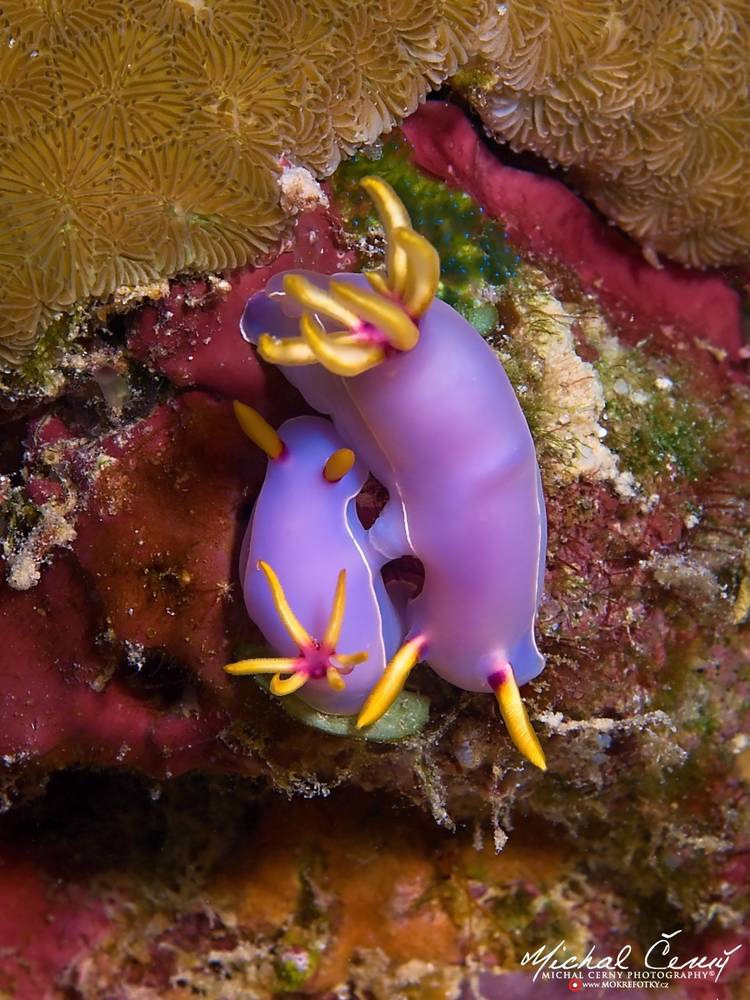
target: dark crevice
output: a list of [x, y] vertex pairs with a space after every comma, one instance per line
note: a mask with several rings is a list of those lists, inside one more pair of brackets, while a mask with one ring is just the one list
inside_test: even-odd
[[150, 649], [128, 644], [114, 675], [134, 697], [149, 703], [162, 710], [166, 710], [183, 700], [186, 696], [192, 681], [190, 669], [159, 649]]
[[356, 511], [361, 524], [366, 529], [370, 529], [375, 522], [387, 503], [389, 498], [388, 489], [370, 475], [356, 498]]

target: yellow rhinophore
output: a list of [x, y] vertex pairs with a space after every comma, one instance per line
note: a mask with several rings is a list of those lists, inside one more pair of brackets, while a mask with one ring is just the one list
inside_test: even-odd
[[238, 401], [233, 401], [233, 408], [235, 416], [241, 428], [246, 435], [273, 460], [277, 459], [283, 454], [285, 446], [275, 429], [253, 408]]
[[348, 448], [340, 448], [333, 452], [326, 461], [323, 471], [324, 478], [329, 482], [334, 483], [340, 481], [352, 468], [356, 460], [355, 452]]

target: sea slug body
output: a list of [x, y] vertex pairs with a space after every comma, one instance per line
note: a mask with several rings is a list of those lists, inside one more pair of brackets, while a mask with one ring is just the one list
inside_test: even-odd
[[278, 365], [316, 411], [329, 415], [340, 437], [388, 491], [389, 501], [368, 533], [368, 543], [385, 561], [408, 553], [422, 561], [425, 579], [421, 593], [404, 608], [404, 641], [361, 709], [357, 725], [369, 726], [391, 705], [417, 661], [424, 658], [443, 678], [466, 690], [495, 692], [514, 743], [538, 766], [545, 767], [545, 759], [518, 695], [518, 686], [536, 676], [544, 666], [534, 638], [534, 619], [542, 588], [546, 541], [546, 523], [540, 475], [530, 432], [513, 390], [498, 358], [473, 327], [448, 305], [434, 298], [439, 278], [439, 262], [433, 248], [412, 230], [404, 207], [385, 182], [369, 177], [364, 183], [383, 219], [388, 239], [386, 274], [322, 276], [292, 272], [274, 277], [263, 293], [249, 299], [242, 321], [243, 337], [257, 345], [262, 356]]
[[[245, 535], [240, 560], [240, 573], [247, 610], [279, 657], [260, 661], [241, 661], [226, 668], [233, 674], [271, 672], [273, 693], [284, 694], [305, 687], [299, 694], [316, 709], [335, 714], [355, 714], [381, 675], [401, 636], [400, 626], [380, 573], [384, 559], [373, 549], [356, 515], [355, 500], [368, 475], [357, 461], [347, 469], [353, 456], [340, 440], [331, 422], [319, 417], [298, 417], [284, 423], [277, 433], [265, 427], [268, 438], [277, 445]], [[255, 435], [262, 418], [239, 403], [234, 406], [243, 427], [251, 419]], [[340, 468], [325, 474], [338, 459]], [[284, 615], [279, 614], [279, 601], [286, 606]]]

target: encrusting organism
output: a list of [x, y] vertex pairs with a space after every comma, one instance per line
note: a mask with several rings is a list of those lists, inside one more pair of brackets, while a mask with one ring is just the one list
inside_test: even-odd
[[[434, 298], [439, 282], [439, 260], [433, 247], [413, 229], [404, 206], [387, 183], [372, 176], [362, 181], [382, 217], [387, 239], [386, 271], [330, 278], [295, 271], [275, 276], [246, 306], [241, 329], [265, 359], [277, 364], [315, 410], [330, 417], [337, 433], [322, 447], [313, 441], [322, 429], [295, 424], [274, 442], [267, 426], [240, 410], [246, 431], [269, 453], [269, 477], [248, 530], [242, 572], [247, 608], [273, 646], [291, 657], [272, 667], [266, 658], [228, 666], [231, 673], [277, 672], [292, 675], [289, 684], [276, 684], [278, 694], [293, 688], [304, 698], [311, 675], [321, 684], [331, 659], [310, 674], [307, 630], [292, 626], [282, 588], [293, 589], [301, 609], [317, 609], [301, 626], [323, 628], [323, 589], [356, 559], [374, 573], [379, 563], [409, 554], [422, 562], [425, 580], [419, 595], [389, 594], [400, 617], [400, 643], [372, 687], [336, 704], [336, 695], [326, 693], [327, 711], [359, 712], [358, 727], [370, 726], [392, 705], [417, 662], [425, 658], [443, 678], [469, 691], [494, 692], [514, 743], [535, 765], [547, 766], [517, 689], [540, 672], [544, 664], [534, 639], [534, 621], [544, 574], [546, 523], [540, 476], [532, 438], [517, 399], [498, 357], [472, 326], [447, 304]], [[339, 487], [351, 513], [342, 523], [341, 499], [323, 501], [327, 456], [343, 447], [353, 450], [358, 463], [387, 488], [389, 500], [359, 546], [351, 506], [357, 482]], [[362, 606], [357, 602], [351, 616], [343, 612], [348, 652], [362, 648], [356, 621]], [[330, 532], [352, 552], [335, 557], [318, 551]], [[378, 587], [368, 590], [367, 642], [374, 621], [373, 596], [379, 601]], [[315, 454], [317, 485], [310, 493], [309, 454]], [[260, 599], [258, 586], [270, 583], [271, 596]], [[377, 647], [378, 658], [391, 643], [387, 639]], [[326, 637], [322, 651], [336, 658]], [[297, 648], [291, 649], [287, 632], [291, 630]], [[285, 492], [276, 491], [285, 476]]]
[[598, 207], [647, 248], [692, 265], [745, 263], [750, 248], [750, 207], [746, 183], [750, 130], [748, 90], [750, 22], [744, 0], [587, 0], [583, 3], [524, 0], [498, 6], [487, 0], [134, 0], [56, 4], [2, 0], [0, 15], [0, 365], [18, 364], [40, 333], [80, 302], [145, 295], [176, 273], [220, 270], [259, 260], [277, 244], [288, 219], [278, 199], [282, 165], [303, 166], [320, 178], [333, 173], [342, 156], [373, 141], [415, 110], [430, 90], [453, 75], [496, 137], [569, 168], [572, 179]]

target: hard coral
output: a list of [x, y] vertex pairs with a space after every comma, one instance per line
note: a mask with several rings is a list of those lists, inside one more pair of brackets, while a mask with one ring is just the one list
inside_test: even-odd
[[144, 286], [184, 270], [220, 270], [258, 259], [277, 239], [284, 222], [277, 181], [282, 156], [324, 175], [334, 170], [342, 153], [373, 139], [415, 108], [428, 92], [482, 47], [488, 0], [422, 0], [416, 5], [398, 0], [254, 0], [248, 4], [230, 0], [131, 0], [127, 3], [80, 1], [63, 5], [3, 0], [0, 10], [0, 120], [3, 126], [0, 180], [0, 361], [15, 362], [56, 315], [89, 296], [106, 298], [124, 287]]
[[647, 247], [695, 267], [747, 262], [750, 257], [750, 200], [745, 179], [750, 168], [750, 61], [750, 19], [747, 0], [583, 0], [517, 0], [501, 7], [493, 58], [461, 79], [489, 130], [516, 150], [531, 150], [570, 169], [571, 177], [602, 211]]

